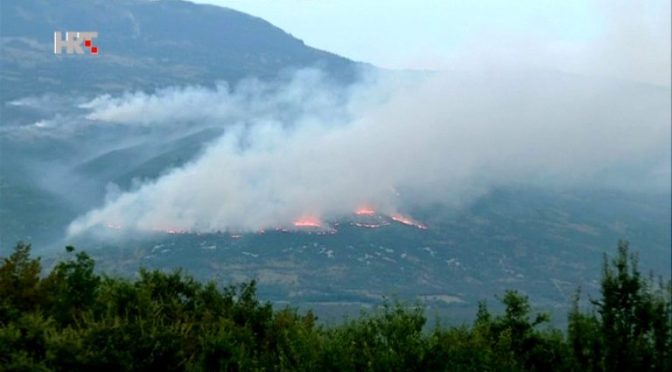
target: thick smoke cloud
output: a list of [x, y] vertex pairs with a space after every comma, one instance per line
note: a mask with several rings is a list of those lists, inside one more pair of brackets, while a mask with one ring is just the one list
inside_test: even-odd
[[[339, 219], [364, 204], [389, 214], [436, 202], [458, 209], [493, 188], [527, 186], [559, 189], [580, 188], [611, 188], [670, 193], [670, 63], [669, 2], [656, 2], [646, 5], [622, 1], [593, 3], [600, 14], [596, 35], [576, 42], [532, 35], [482, 30], [443, 62], [451, 72], [436, 74], [367, 73], [359, 83], [345, 88], [328, 80], [320, 71], [302, 70], [271, 83], [250, 79], [232, 87], [228, 85], [173, 87], [151, 93], [136, 92], [114, 97], [105, 95], [75, 105], [84, 112], [78, 125], [129, 130], [157, 143], [205, 128], [216, 128], [220, 134], [199, 156], [155, 179], [109, 194], [104, 203], [73, 221], [67, 232], [73, 236], [100, 225], [121, 226], [130, 230], [172, 229], [198, 231], [254, 231], [267, 228], [289, 227], [299, 218]], [[73, 127], [62, 125], [62, 120], [39, 122], [29, 128], [31, 133], [56, 132]]]
[[669, 187], [670, 131], [670, 89], [559, 74], [485, 73], [430, 75], [419, 78], [374, 76], [349, 89], [336, 89], [317, 71], [299, 71], [287, 84], [266, 84], [251, 80], [233, 89], [221, 85], [214, 88], [192, 87], [167, 89], [154, 94], [136, 93], [118, 97], [103, 96], [81, 106], [89, 110], [88, 119], [125, 125], [170, 126], [176, 122], [217, 124], [225, 128], [223, 135], [195, 160], [135, 189], [112, 198], [102, 206], [76, 219], [67, 231], [74, 236], [96, 226], [109, 224], [135, 230], [165, 228], [196, 231], [245, 231], [290, 226], [297, 218], [312, 217], [328, 220], [346, 216], [363, 204], [387, 213], [432, 202], [460, 206], [492, 188], [529, 184], [541, 187], [635, 187], [639, 189]]

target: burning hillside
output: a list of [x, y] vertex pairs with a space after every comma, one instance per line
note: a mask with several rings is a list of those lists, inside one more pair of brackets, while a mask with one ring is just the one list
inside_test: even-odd
[[[373, 207], [367, 206], [363, 206], [356, 209], [350, 217], [346, 217], [342, 219], [327, 222], [313, 215], [307, 215], [296, 219], [292, 223], [285, 227], [279, 226], [259, 230], [255, 233], [261, 234], [272, 231], [315, 233], [323, 233], [327, 232], [334, 233], [338, 232], [338, 226], [344, 222], [356, 227], [369, 229], [380, 228], [391, 225], [395, 223], [423, 230], [427, 229], [426, 225], [417, 221], [409, 216], [398, 213], [388, 214], [378, 213]], [[145, 232], [172, 235], [183, 234], [209, 233], [213, 234], [224, 233], [221, 231], [193, 231], [176, 227], [166, 226], [153, 226]], [[119, 232], [128, 230], [121, 223], [107, 223], [104, 227], [108, 230]], [[242, 235], [242, 231], [230, 231], [229, 233], [234, 234], [237, 238]]]

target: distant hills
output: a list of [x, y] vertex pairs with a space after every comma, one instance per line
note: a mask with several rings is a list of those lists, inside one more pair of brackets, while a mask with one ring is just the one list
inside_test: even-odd
[[[217, 80], [235, 81], [247, 76], [270, 78], [287, 69], [310, 66], [321, 67], [338, 79], [349, 80], [356, 75], [357, 68], [365, 65], [307, 46], [302, 41], [261, 19], [230, 9], [175, 0], [156, 1], [140, 0], [80, 0], [60, 1], [38, 0], [3, 0], [1, 4], [0, 33], [0, 61], [2, 68], [0, 79], [3, 101], [34, 93], [63, 92], [98, 92], [102, 90], [111, 93], [127, 90], [146, 89], [170, 85], [197, 84], [210, 84]], [[54, 31], [98, 31], [97, 43], [100, 51], [98, 56], [53, 55], [53, 35]]]

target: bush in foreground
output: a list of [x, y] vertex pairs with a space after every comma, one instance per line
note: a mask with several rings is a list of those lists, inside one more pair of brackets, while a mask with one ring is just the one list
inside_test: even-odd
[[45, 276], [41, 276], [40, 258], [30, 258], [30, 246], [20, 242], [0, 266], [0, 370], [15, 371], [80, 370], [119, 371], [141, 370], [246, 371], [250, 370], [335, 371], [455, 370], [462, 371], [542, 371], [557, 370], [580, 371], [671, 371], [672, 326], [671, 285], [639, 274], [636, 256], [630, 255], [627, 243], [620, 241], [617, 256], [610, 261], [605, 257], [601, 286], [601, 298], [592, 301], [592, 307], [584, 311], [579, 308], [578, 295], [569, 317], [569, 328], [564, 332], [548, 326], [548, 315], [531, 313], [528, 298], [515, 291], [507, 291], [501, 300], [505, 306], [505, 314], [493, 315], [482, 302], [472, 326], [451, 327], [437, 326], [432, 331], [424, 331], [426, 318], [422, 307], [387, 302], [377, 311], [332, 327], [318, 325], [312, 312], [302, 313], [290, 308], [276, 309], [257, 298], [254, 281], [224, 288], [218, 287], [214, 282], [202, 283], [179, 271], [168, 273], [141, 269], [135, 281], [96, 274], [94, 261], [85, 253], [66, 247], [71, 257], [59, 263]]

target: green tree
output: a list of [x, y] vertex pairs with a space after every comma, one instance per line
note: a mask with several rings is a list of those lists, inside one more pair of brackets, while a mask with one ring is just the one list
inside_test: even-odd
[[40, 281], [41, 265], [39, 258], [33, 259], [30, 258], [31, 245], [23, 242], [18, 242], [13, 252], [9, 257], [2, 260], [2, 266], [0, 266], [0, 324], [4, 324], [19, 317], [21, 313], [31, 311], [37, 308], [41, 301], [42, 296], [39, 285]]
[[567, 368], [568, 358], [571, 354], [567, 347], [563, 336], [558, 330], [539, 328], [550, 321], [548, 314], [542, 313], [532, 314], [528, 297], [523, 295], [516, 291], [508, 290], [500, 301], [506, 306], [504, 315], [492, 317], [483, 303], [479, 308], [474, 329], [479, 330], [489, 337], [496, 360], [494, 364], [504, 366], [515, 366], [515, 369], [535, 371], [562, 370]]
[[[48, 311], [60, 325], [67, 325], [77, 320], [83, 312], [90, 309], [94, 303], [101, 278], [94, 272], [95, 262], [84, 252], [77, 252], [74, 259], [70, 259], [58, 263], [48, 276], [42, 282], [42, 287], [47, 298]], [[75, 248], [69, 245], [66, 249], [68, 254], [75, 252]]]
[[578, 307], [578, 298], [569, 317], [569, 335], [576, 360], [583, 368], [591, 370], [624, 371], [660, 371], [671, 370], [672, 328], [671, 297], [670, 283], [655, 282], [652, 277], [645, 278], [639, 273], [637, 256], [629, 253], [629, 245], [627, 241], [619, 241], [617, 256], [610, 261], [606, 255], [603, 262], [600, 299], [592, 301], [594, 308], [587, 314], [581, 313]]
[[215, 283], [200, 283], [179, 270], [171, 272], [141, 270], [136, 280], [96, 275], [94, 259], [67, 246], [68, 258], [56, 264], [46, 278], [40, 275], [40, 260], [30, 258], [30, 245], [17, 244], [13, 253], [0, 264], [0, 370], [17, 371], [63, 370], [72, 371], [104, 370], [283, 371], [404, 371], [409, 370], [446, 371], [613, 371], [625, 370], [666, 371], [671, 369], [670, 357], [672, 326], [671, 285], [642, 276], [638, 271], [636, 256], [629, 254], [627, 243], [621, 241], [616, 258], [603, 263], [601, 296], [586, 313], [581, 311], [578, 291], [570, 314], [567, 335], [548, 326], [548, 315], [533, 313], [528, 297], [516, 291], [506, 291], [501, 300], [506, 309], [502, 315], [491, 314], [483, 301], [471, 326], [449, 327], [438, 325], [431, 331], [424, 330], [426, 319], [422, 305], [408, 306], [397, 302], [387, 303], [376, 311], [331, 327], [317, 325], [315, 316], [310, 312], [301, 314], [293, 308], [276, 309], [257, 297], [255, 281], [222, 288]]

